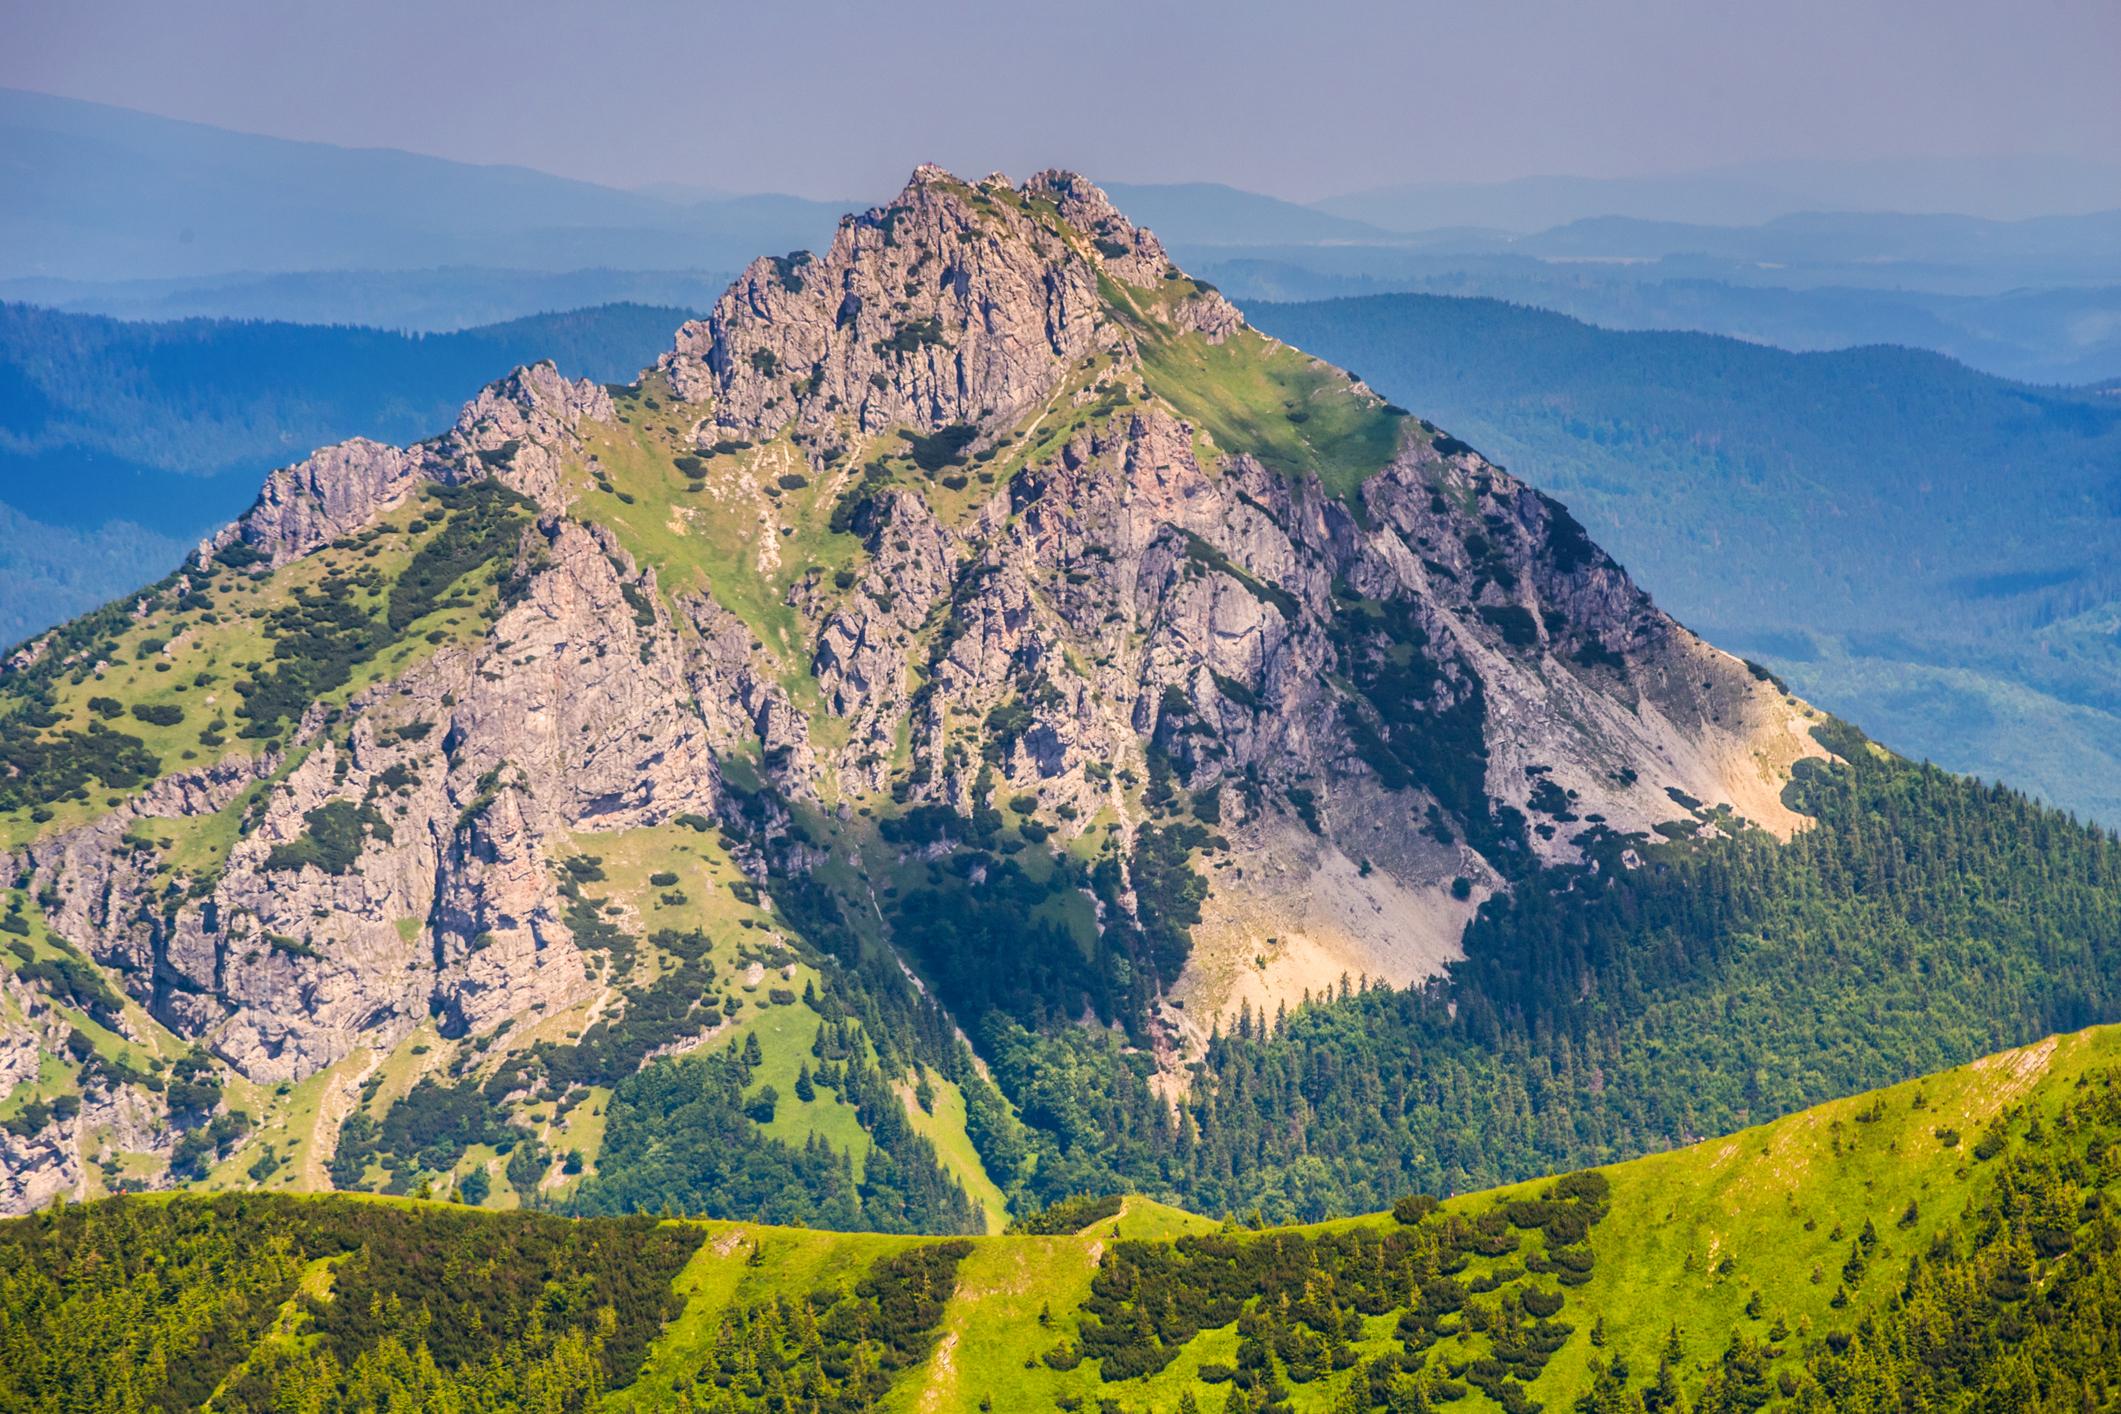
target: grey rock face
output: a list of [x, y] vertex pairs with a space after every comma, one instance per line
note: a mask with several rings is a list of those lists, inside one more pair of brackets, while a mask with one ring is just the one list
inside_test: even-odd
[[[120, 843], [134, 818], [221, 810], [272, 760], [173, 779], [122, 812], [29, 851], [32, 874], [56, 902], [50, 920], [66, 936], [93, 940], [92, 955], [164, 1023], [205, 1043], [252, 1080], [300, 1079], [363, 1046], [388, 1046], [432, 1013], [452, 1032], [480, 1031], [534, 1006], [564, 1007], [592, 989], [551, 874], [575, 833], [622, 829], [716, 808], [719, 779], [709, 724], [693, 706], [692, 683], [706, 678], [665, 614], [640, 623], [625, 590], [656, 604], [652, 577], [639, 575], [604, 532], [556, 518], [527, 533], [521, 562], [531, 569], [523, 594], [474, 649], [446, 652], [398, 682], [355, 699], [343, 724], [308, 721], [295, 744], [309, 752], [265, 797], [255, 828], [237, 843], [210, 894], [160, 908], [152, 858]], [[344, 873], [278, 863], [274, 854], [308, 832], [310, 813], [339, 802], [371, 813], [358, 860]], [[767, 731], [787, 730], [762, 692], [756, 710]], [[397, 729], [427, 728], [410, 742]]]
[[397, 506], [428, 475], [423, 454], [359, 438], [320, 450], [302, 462], [270, 473], [256, 505], [239, 521], [221, 531], [202, 546], [202, 556], [238, 543], [256, 549], [273, 566], [284, 564], [370, 523], [377, 516]]
[[[168, 1153], [173, 1137], [159, 1109], [137, 1090], [95, 1077], [85, 1083], [72, 1113], [60, 1113], [56, 1105], [47, 1121], [23, 1135], [0, 1130], [0, 1213], [20, 1215], [60, 1198], [75, 1199], [88, 1195], [88, 1140], [95, 1135], [112, 1146], [142, 1153]], [[0, 994], [21, 1022], [0, 1020], [0, 1100], [19, 1087], [36, 1082], [44, 1056], [61, 1053], [73, 1026], [43, 996], [10, 975], [0, 979]]]
[[[1314, 876], [1367, 859], [1360, 888], [1381, 893], [1371, 913], [1306, 921], [1306, 908], [1218, 886], [1196, 938], [1207, 962], [1219, 936], [1249, 957], [1264, 934], [1306, 945], [1323, 927], [1335, 966], [1319, 977], [1292, 966], [1285, 991], [1242, 997], [1269, 1006], [1344, 970], [1411, 982], [1450, 957], [1469, 909], [1447, 903], [1456, 877], [1495, 887], [1498, 864], [1466, 842], [1489, 834], [1491, 807], [1526, 817], [1525, 847], [1550, 860], [1576, 857], [1569, 822], [1597, 813], [1618, 830], [1643, 829], [1676, 813], [1669, 790], [1720, 803], [1771, 829], [1794, 824], [1779, 802], [1780, 767], [1814, 748], [1778, 691], [1669, 621], [1549, 500], [1468, 451], [1443, 454], [1418, 435], [1363, 489], [1363, 512], [1236, 455], [1202, 466], [1190, 426], [1152, 405], [1081, 433], [1010, 483], [1005, 513], [977, 520], [978, 544], [936, 533], [913, 497], [890, 501], [873, 527], [875, 582], [901, 591], [888, 610], [863, 593], [824, 622], [816, 670], [835, 710], [864, 725], [849, 753], [874, 748], [909, 713], [916, 797], [970, 809], [987, 770], [993, 799], [1027, 793], [1079, 830], [1108, 807], [1130, 833], [1139, 819], [1114, 773], [1146, 780], [1160, 757], [1182, 788], [1218, 798], [1234, 860], [1251, 867], [1295, 854]], [[1406, 734], [1386, 720], [1406, 704], [1363, 695], [1365, 623], [1392, 617], [1426, 698], [1410, 720], [1428, 755], [1385, 773], [1364, 733]], [[946, 611], [946, 647], [929, 655], [918, 695], [904, 689], [911, 624]], [[966, 726], [1022, 721], [979, 755], [952, 747]], [[1186, 989], [1213, 1013], [1241, 996], [1198, 979]], [[1415, 828], [1442, 819], [1446, 848]]]
[[888, 752], [912, 699], [911, 673], [919, 628], [951, 595], [962, 547], [958, 537], [938, 521], [922, 498], [910, 490], [894, 490], [878, 500], [869, 533], [873, 554], [853, 592], [825, 614], [817, 633], [812, 669], [830, 711], [849, 722], [853, 744], [842, 757], [842, 780], [854, 790], [875, 790], [885, 785]]
[[468, 481], [490, 475], [551, 511], [560, 511], [560, 472], [565, 459], [579, 451], [578, 429], [584, 421], [610, 422], [616, 414], [608, 390], [588, 380], [566, 380], [549, 361], [518, 369], [483, 391], [463, 409], [453, 429], [432, 447], [439, 460], [437, 480]]
[[[1133, 283], [1148, 283], [1172, 268], [1152, 236], [1127, 224], [1094, 187], [1049, 173], [1015, 192], [1001, 178], [967, 186], [936, 167], [922, 167], [894, 203], [843, 221], [829, 251], [821, 257], [755, 261], [706, 318], [684, 326], [661, 366], [685, 398], [714, 406], [713, 427], [723, 433], [759, 436], [789, 425], [823, 431], [845, 413], [866, 433], [901, 424], [925, 430], [984, 421], [1004, 422], [1047, 397], [1074, 361], [1123, 337], [1104, 315], [1097, 285], [1101, 270]], [[1070, 235], [1051, 212], [1057, 197], [1062, 220], [1070, 210], [1096, 219]]]

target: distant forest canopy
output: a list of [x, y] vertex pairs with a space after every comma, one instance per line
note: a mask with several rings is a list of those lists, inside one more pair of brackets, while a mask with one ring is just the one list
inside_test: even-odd
[[1722, 646], [1769, 662], [1800, 691], [1900, 750], [2017, 785], [2111, 823], [2121, 817], [2121, 401], [2096, 391], [2034, 388], [1983, 375], [1935, 354], [1891, 346], [1802, 355], [1708, 334], [1611, 332], [1553, 313], [1485, 300], [1391, 295], [1290, 305], [1251, 304], [1247, 316], [1270, 333], [1362, 375], [1385, 396], [1414, 408], [1564, 501], [1671, 613]]

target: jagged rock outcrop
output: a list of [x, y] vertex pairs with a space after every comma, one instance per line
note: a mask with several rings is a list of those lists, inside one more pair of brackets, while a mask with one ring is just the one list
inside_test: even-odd
[[[144, 1005], [257, 1081], [301, 1078], [364, 1046], [387, 1046], [431, 1014], [452, 1031], [477, 1031], [531, 1008], [566, 1006], [592, 986], [565, 922], [552, 871], [574, 832], [621, 829], [715, 808], [718, 776], [709, 728], [691, 704], [692, 660], [667, 612], [634, 608], [658, 603], [653, 584], [600, 529], [552, 518], [527, 534], [518, 559], [528, 574], [519, 598], [472, 649], [447, 651], [396, 683], [357, 698], [338, 725], [315, 713], [293, 744], [307, 753], [270, 791], [209, 892], [161, 907], [154, 854], [123, 843], [135, 819], [214, 813], [275, 760], [171, 779], [127, 809], [28, 851], [29, 873], [47, 895], [52, 927], [87, 946]], [[350, 862], [300, 862], [292, 852], [317, 831], [316, 813], [333, 807], [362, 813], [359, 852]]]
[[[15, 1123], [0, 1129], [0, 1214], [27, 1212], [56, 1200], [86, 1197], [92, 1139], [108, 1151], [166, 1155], [171, 1144], [170, 1128], [158, 1107], [135, 1087], [113, 1083], [106, 1074], [88, 1074], [79, 1092], [58, 1104], [19, 1107]], [[71, 1055], [73, 1027], [46, 996], [12, 976], [0, 977], [0, 1101], [38, 1082], [47, 1056]], [[41, 1123], [23, 1126], [34, 1107], [45, 1112]]]
[[[686, 324], [661, 367], [684, 397], [715, 407], [702, 438], [769, 433], [790, 424], [823, 433], [845, 412], [862, 433], [902, 424], [926, 430], [985, 421], [1004, 422], [1045, 399], [1076, 360], [1123, 337], [1107, 316], [1097, 287], [1101, 272], [1144, 285], [1173, 268], [1152, 236], [1131, 226], [1081, 179], [1048, 173], [1017, 192], [998, 176], [969, 187], [935, 166], [922, 166], [892, 204], [844, 219], [827, 254], [756, 260], [702, 321]], [[1088, 220], [1072, 240], [1035, 219], [1030, 203], [1053, 200]]]
[[275, 568], [366, 527], [429, 481], [451, 484], [492, 476], [551, 510], [560, 510], [560, 466], [579, 447], [575, 431], [584, 420], [609, 420], [613, 414], [609, 392], [588, 380], [568, 380], [549, 362], [520, 369], [482, 391], [463, 409], [451, 430], [433, 441], [402, 449], [359, 438], [319, 450], [304, 461], [270, 473], [254, 507], [200, 545], [201, 559], [239, 546]]
[[949, 601], [963, 548], [961, 539], [937, 519], [920, 495], [900, 489], [880, 496], [867, 513], [867, 528], [873, 556], [849, 595], [814, 610], [821, 616], [811, 668], [830, 711], [848, 722], [852, 744], [843, 755], [844, 778], [858, 789], [877, 790], [886, 779], [886, 755], [912, 699], [916, 636], [932, 614]]

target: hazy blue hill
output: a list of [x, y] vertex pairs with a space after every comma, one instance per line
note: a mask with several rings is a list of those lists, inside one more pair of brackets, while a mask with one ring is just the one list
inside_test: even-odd
[[2009, 270], [2020, 281], [2045, 284], [2109, 282], [2121, 273], [2121, 209], [2076, 215], [2056, 215], [2002, 222], [1961, 215], [1878, 212], [1802, 212], [1743, 226], [1651, 221], [1615, 216], [1582, 219], [1520, 239], [1513, 248], [1536, 256], [1608, 260], [1655, 260], [1680, 253], [1775, 267], [1869, 265], [1910, 266], [1934, 271], [1963, 267]]
[[751, 196], [676, 202], [516, 167], [473, 165], [391, 150], [359, 150], [237, 133], [103, 105], [0, 89], [0, 253], [0, 276], [87, 280], [197, 276], [240, 271], [425, 268], [449, 263], [560, 271], [597, 266], [645, 269], [736, 268], [760, 252], [815, 245], [829, 239], [842, 205], [780, 196]]
[[10, 642], [160, 575], [198, 533], [241, 512], [266, 472], [323, 444], [360, 434], [403, 444], [442, 429], [476, 388], [520, 364], [551, 357], [569, 375], [628, 381], [660, 351], [687, 310], [618, 304], [524, 319], [447, 335], [404, 335], [363, 328], [210, 320], [142, 324], [0, 304], [0, 641]]
[[1788, 269], [1774, 272], [1791, 284], [1762, 284], [1758, 272], [1699, 257], [1675, 257], [1639, 264], [1542, 261], [1519, 255], [1453, 256], [1375, 247], [1280, 247], [1200, 249], [1194, 264], [1235, 300], [1292, 302], [1388, 293], [1416, 293], [1490, 298], [1548, 309], [1612, 329], [1664, 329], [1717, 333], [1797, 351], [1832, 350], [1881, 342], [1930, 349], [1997, 376], [2038, 383], [2084, 384], [2121, 368], [2121, 286], [2010, 289], [1972, 293], [1864, 286], [1800, 284]]
[[0, 299], [75, 313], [106, 315], [131, 321], [218, 318], [283, 321], [301, 324], [349, 324], [411, 332], [447, 332], [501, 323], [539, 313], [624, 303], [687, 308], [707, 308], [733, 280], [735, 271], [683, 270], [648, 271], [598, 268], [567, 271], [541, 271], [473, 266], [449, 266], [423, 269], [291, 271], [183, 278], [98, 281], [35, 279], [0, 280]]
[[2036, 383], [2085, 383], [2121, 368], [2121, 210], [2010, 220], [1884, 212], [1811, 212], [1740, 226], [1600, 215], [1522, 235], [1462, 227], [1386, 239], [1336, 241], [1284, 236], [1239, 239], [1251, 227], [1237, 221], [1202, 239], [1183, 236], [1173, 243], [1187, 263], [1240, 301], [1295, 301], [1401, 292], [1493, 298], [1550, 309], [1611, 328], [1698, 330], [1801, 351], [1893, 343], [1942, 352], [1989, 373]]
[[1492, 182], [1399, 183], [1315, 202], [1318, 209], [1402, 231], [1470, 224], [1529, 232], [1595, 216], [1621, 215], [1648, 220], [1739, 225], [1760, 222], [1799, 210], [1952, 211], [2003, 220], [2057, 212], [2082, 212], [2121, 205], [2121, 164], [2059, 156], [2017, 155], [1754, 162], [1695, 172], [1638, 177], [1537, 176]]
[[1250, 308], [1261, 328], [1361, 373], [1388, 396], [1428, 414], [1566, 501], [1670, 610], [1726, 645], [1768, 661], [1820, 704], [1867, 723], [1883, 741], [1954, 767], [2006, 779], [2111, 822], [2121, 815], [2121, 401], [2092, 392], [2034, 388], [1993, 378], [1933, 354], [1884, 346], [1806, 355], [1700, 334], [1612, 332], [1554, 314], [1490, 301], [1396, 295]]
[[1366, 222], [1332, 214], [1310, 207], [1222, 184], [1201, 182], [1139, 185], [1106, 183], [1108, 194], [1137, 221], [1151, 227], [1168, 243], [1202, 246], [1290, 242], [1400, 242], [1407, 237]]

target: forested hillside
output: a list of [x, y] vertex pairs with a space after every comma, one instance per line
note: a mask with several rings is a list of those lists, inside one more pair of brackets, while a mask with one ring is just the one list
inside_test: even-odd
[[1063, 1203], [1002, 1236], [952, 1239], [832, 1235], [761, 1224], [489, 1214], [417, 1201], [266, 1197], [112, 1199], [0, 1223], [0, 1403], [21, 1410], [815, 1410], [1106, 1410], [1133, 1414], [1570, 1409], [1606, 1414], [1794, 1409], [2067, 1410], [2105, 1407], [2115, 1397], [2121, 1294], [2112, 1258], [2121, 1132], [2121, 1037], [2106, 1029], [2065, 1036], [1655, 1158], [1446, 1200], [1404, 1193], [1386, 1214], [1294, 1229], [1210, 1221], [1139, 1199]]
[[1119, 1047], [1072, 1029], [1039, 1035], [996, 1013], [981, 1032], [1001, 1086], [1039, 1128], [1028, 1186], [1036, 1200], [1133, 1188], [1206, 1212], [1258, 1210], [1283, 1221], [1379, 1206], [1408, 1185], [1448, 1192], [1656, 1149], [1966, 1059], [2012, 1042], [2110, 1017], [2121, 1004], [2121, 843], [2014, 794], [1892, 757], [1843, 726], [1822, 734], [1841, 759], [1802, 766], [1790, 796], [1817, 823], [1785, 844], [1753, 831], [1717, 838], [1711, 810], [1645, 844], [1585, 824], [1595, 842], [1587, 866], [1531, 874], [1484, 909], [1465, 937], [1466, 958], [1435, 983], [1405, 991], [1345, 979], [1336, 993], [1277, 1017], [1243, 1015], [1211, 1043], [1175, 1118]]
[[1563, 501], [1680, 618], [1722, 644], [1770, 663], [1804, 694], [1906, 752], [2027, 788], [2067, 808], [2121, 822], [2121, 638], [2121, 404], [2092, 392], [2013, 385], [1919, 350], [1879, 347], [1806, 355], [1700, 334], [1617, 332], [1494, 301], [1401, 295], [1252, 308], [1261, 327], [1365, 375], [1392, 398], [1421, 409]]

